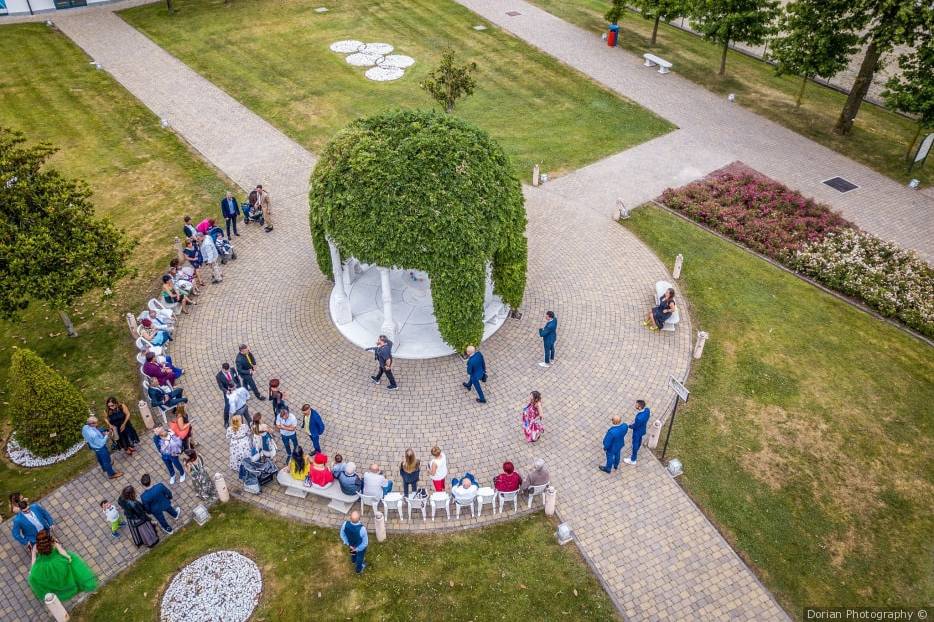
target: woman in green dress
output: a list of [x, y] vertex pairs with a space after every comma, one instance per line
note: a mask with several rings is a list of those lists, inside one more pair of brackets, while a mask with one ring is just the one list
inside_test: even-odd
[[28, 578], [29, 585], [37, 599], [43, 601], [46, 594], [54, 592], [63, 603], [81, 592], [92, 592], [98, 588], [98, 582], [93, 572], [88, 566], [76, 553], [67, 551], [56, 541], [54, 541], [46, 529], [37, 533], [36, 546], [32, 548], [32, 563]]

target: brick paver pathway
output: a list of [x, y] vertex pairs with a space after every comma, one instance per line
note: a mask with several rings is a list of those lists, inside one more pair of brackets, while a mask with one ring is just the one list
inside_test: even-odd
[[[660, 190], [702, 175], [738, 159], [767, 175], [833, 207], [871, 233], [917, 250], [929, 260], [934, 259], [934, 195], [911, 190], [864, 166], [726, 100], [677, 75], [677, 66], [666, 76], [642, 65], [642, 58], [618, 49], [609, 48], [594, 33], [578, 28], [522, 0], [456, 0], [483, 17], [679, 126], [674, 133], [605, 159], [556, 182], [552, 188], [563, 196], [586, 198], [610, 211], [617, 195], [635, 203], [657, 196]], [[841, 175], [860, 187], [843, 195], [820, 182]]]
[[[192, 315], [183, 319], [171, 352], [188, 371], [184, 380], [204, 457], [212, 470], [225, 470], [227, 453], [220, 416], [220, 398], [213, 376], [221, 362], [233, 359], [238, 342], [250, 342], [259, 359], [258, 380], [280, 377], [291, 405], [312, 402], [326, 418], [325, 448], [364, 465], [375, 460], [394, 471], [405, 448], [412, 445], [425, 462], [429, 448], [436, 443], [445, 448], [453, 475], [468, 469], [488, 484], [505, 458], [525, 469], [535, 456], [545, 457], [558, 493], [559, 513], [575, 529], [580, 547], [626, 617], [632, 620], [736, 619], [755, 620], [788, 619], [761, 584], [647, 450], [639, 465], [609, 476], [597, 471], [602, 435], [612, 413], [628, 413], [633, 400], [642, 396], [661, 414], [672, 398], [665, 386], [670, 373], [682, 379], [687, 373], [692, 331], [687, 313], [675, 334], [651, 334], [640, 326], [656, 280], [670, 277], [654, 255], [589, 198], [527, 188], [529, 274], [523, 319], [510, 321], [483, 346], [490, 369], [487, 405], [478, 405], [462, 391], [463, 363], [459, 358], [397, 362], [400, 391], [391, 394], [369, 382], [373, 358], [343, 340], [327, 316], [328, 282], [315, 267], [307, 223], [307, 180], [315, 158], [106, 10], [56, 16], [57, 25], [147, 106], [165, 119], [199, 152], [244, 189], [260, 181], [272, 192], [277, 228], [268, 235], [251, 226], [235, 242], [241, 258], [229, 266], [224, 284], [211, 286]], [[59, 535], [106, 579], [130, 563], [137, 554], [126, 541], [111, 545], [95, 504], [101, 496], [114, 497], [118, 488], [90, 470], [42, 500], [61, 521]], [[0, 615], [5, 620], [41, 620], [41, 610], [27, 590], [21, 555], [4, 539]], [[319, 500], [288, 498], [274, 485], [250, 501], [287, 516], [332, 526], [340, 519]], [[518, 411], [532, 388], [544, 393], [546, 434], [534, 447], [523, 442]], [[540, 370], [540, 343], [536, 330], [546, 309], [554, 309], [560, 319], [557, 366]], [[407, 523], [391, 518], [391, 530], [456, 529], [494, 520], [488, 513], [481, 519]], [[163, 472], [149, 444], [141, 455], [120, 465], [135, 479], [140, 471]], [[189, 486], [177, 486], [186, 509], [193, 505]], [[251, 401], [253, 407], [270, 419], [269, 402]]]

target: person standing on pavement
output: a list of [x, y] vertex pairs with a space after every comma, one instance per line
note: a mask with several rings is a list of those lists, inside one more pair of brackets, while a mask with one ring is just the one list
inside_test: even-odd
[[539, 366], [547, 368], [552, 364], [555, 358], [555, 351], [557, 320], [554, 312], [549, 310], [545, 315], [545, 325], [539, 329], [539, 335], [543, 338], [544, 354], [544, 361], [539, 363]]
[[391, 353], [393, 343], [384, 335], [379, 335], [375, 348], [373, 348], [375, 357], [379, 366], [378, 374], [370, 377], [375, 384], [379, 384], [382, 376], [384, 372], [389, 382], [387, 389], [391, 391], [397, 389], [397, 385], [392, 370], [392, 365], [393, 361]]
[[37, 534], [42, 531], [50, 530], [54, 523], [52, 516], [38, 503], [30, 503], [26, 498], [21, 498], [18, 503], [18, 511], [13, 518], [11, 526], [11, 532], [14, 539], [29, 550], [35, 545]]
[[275, 417], [275, 425], [278, 430], [287, 455], [286, 460], [290, 459], [295, 448], [299, 446], [297, 435], [297, 431], [298, 423], [296, 417], [290, 413], [288, 407], [283, 403]]
[[351, 560], [355, 567], [356, 573], [361, 574], [366, 566], [364, 561], [366, 549], [368, 545], [368, 537], [367, 532], [360, 520], [360, 513], [356, 510], [352, 511], [348, 520], [344, 522], [340, 530], [340, 536], [343, 543], [349, 547]]
[[224, 427], [227, 428], [229, 423], [231, 405], [228, 396], [237, 388], [241, 386], [241, 381], [239, 375], [236, 370], [231, 369], [229, 363], [224, 362], [221, 369], [216, 375], [216, 381], [222, 393], [224, 400]]
[[607, 431], [603, 440], [603, 446], [606, 456], [606, 465], [597, 467], [602, 471], [609, 473], [613, 470], [619, 469], [620, 455], [625, 442], [625, 437], [628, 429], [628, 425], [622, 422], [620, 415], [614, 415], [612, 418], [612, 425]]
[[480, 382], [486, 380], [486, 373], [485, 360], [482, 354], [473, 345], [469, 345], [466, 349], [467, 358], [466, 369], [468, 376], [468, 381], [462, 384], [469, 393], [472, 388], [475, 388], [477, 395], [476, 401], [479, 403], [486, 403], [486, 401]]
[[266, 400], [265, 396], [260, 394], [254, 378], [254, 374], [257, 363], [254, 355], [247, 344], [241, 344], [239, 348], [239, 352], [235, 360], [235, 367], [242, 380], [242, 386], [248, 390], [252, 391], [259, 400]]
[[173, 494], [163, 483], [159, 482], [153, 485], [150, 474], [146, 473], [141, 476], [140, 482], [144, 489], [139, 498], [146, 512], [155, 518], [163, 532], [170, 535], [174, 532], [174, 528], [170, 526], [165, 517], [166, 512], [177, 522], [181, 512], [180, 507], [172, 504]]
[[225, 197], [221, 200], [220, 205], [221, 212], [226, 224], [226, 235], [229, 240], [231, 237], [231, 227], [234, 235], [239, 236], [237, 229], [237, 222], [240, 209], [239, 203], [233, 196], [231, 192], [227, 191]]
[[650, 418], [650, 410], [646, 405], [645, 401], [640, 399], [636, 401], [635, 417], [632, 423], [629, 427], [632, 431], [632, 448], [631, 457], [623, 459], [626, 464], [635, 465], [637, 462], [637, 454], [647, 429], [647, 424]]
[[313, 451], [311, 456], [321, 452], [320, 441], [320, 436], [325, 432], [325, 425], [321, 415], [307, 403], [302, 406], [302, 427], [308, 430], [309, 436], [313, 446]]
[[211, 235], [199, 233], [196, 238], [204, 263], [210, 267], [212, 274], [212, 283], [221, 283], [223, 280], [223, 275], [221, 265], [219, 261], [219, 254], [216, 247], [214, 239]]
[[254, 190], [256, 197], [253, 206], [253, 210], [261, 210], [265, 225], [264, 230], [270, 233], [273, 229], [273, 225], [271, 215], [271, 200], [268, 192], [264, 190], [262, 185], [258, 184]]
[[98, 427], [98, 419], [93, 415], [88, 418], [86, 425], [82, 429], [82, 435], [89, 448], [93, 451], [101, 468], [109, 479], [116, 479], [124, 474], [120, 471], [115, 471], [113, 468], [109, 451], [107, 446], [109, 437], [102, 432]]

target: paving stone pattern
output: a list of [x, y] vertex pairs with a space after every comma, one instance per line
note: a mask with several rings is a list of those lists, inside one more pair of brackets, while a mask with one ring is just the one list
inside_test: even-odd
[[[190, 145], [244, 189], [261, 181], [271, 192], [277, 229], [268, 234], [251, 224], [235, 242], [240, 258], [228, 266], [225, 283], [210, 286], [191, 315], [183, 317], [171, 352], [187, 370], [183, 384], [190, 398], [196, 434], [209, 469], [226, 472], [233, 489], [239, 488], [232, 473], [226, 471], [227, 449], [221, 420], [222, 397], [212, 377], [223, 361], [232, 361], [239, 342], [251, 343], [258, 358], [258, 382], [280, 377], [290, 405], [312, 402], [328, 424], [323, 447], [363, 466], [375, 461], [394, 472], [405, 448], [411, 446], [427, 464], [429, 447], [438, 443], [447, 453], [452, 475], [469, 469], [487, 485], [507, 458], [524, 471], [536, 456], [546, 459], [558, 492], [558, 513], [576, 529], [579, 546], [628, 620], [736, 619], [741, 620], [787, 619], [785, 614], [713, 527], [647, 450], [637, 465], [608, 476], [595, 470], [602, 453], [600, 441], [612, 413], [629, 414], [633, 400], [644, 397], [659, 415], [670, 405], [667, 377], [687, 375], [692, 329], [687, 313], [675, 333], [652, 334], [640, 326], [657, 280], [671, 277], [655, 256], [587, 195], [527, 188], [529, 275], [522, 319], [510, 321], [482, 347], [490, 369], [487, 405], [478, 405], [463, 391], [464, 363], [458, 358], [396, 362], [400, 389], [392, 394], [368, 380], [375, 367], [371, 356], [345, 341], [330, 322], [326, 305], [331, 286], [314, 264], [307, 221], [307, 181], [314, 157], [106, 10], [55, 16], [59, 27], [148, 107], [167, 120]], [[60, 520], [59, 536], [107, 579], [132, 562], [138, 554], [126, 540], [113, 544], [96, 504], [142, 472], [164, 473], [151, 443], [136, 458], [117, 461], [129, 476], [113, 484], [94, 468], [42, 499], [45, 506]], [[2, 542], [0, 619], [42, 620], [43, 612], [26, 587], [26, 559], [6, 538]], [[249, 501], [280, 514], [316, 524], [336, 525], [341, 518], [315, 497], [301, 500], [286, 496], [273, 484], [259, 496], [241, 495]], [[534, 447], [523, 441], [519, 412], [530, 389], [543, 393], [545, 434]], [[547, 308], [559, 315], [558, 362], [551, 369], [540, 369], [541, 343], [536, 331]], [[487, 511], [481, 519], [400, 522], [393, 514], [388, 525], [392, 532], [466, 528], [514, 516], [511, 512], [494, 517]], [[188, 518], [194, 502], [188, 483], [175, 486]], [[270, 404], [253, 399], [250, 407], [271, 420]]]

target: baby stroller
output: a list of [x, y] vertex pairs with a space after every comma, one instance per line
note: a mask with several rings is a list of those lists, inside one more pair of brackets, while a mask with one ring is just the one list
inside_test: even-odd
[[228, 238], [225, 237], [224, 231], [221, 227], [215, 226], [207, 232], [213, 239], [222, 264], [226, 264], [228, 260], [235, 260], [237, 257], [236, 253]]
[[245, 225], [255, 221], [261, 225], [265, 224], [262, 210], [258, 209], [254, 211], [252, 203], [247, 202], [241, 203], [241, 211], [242, 211]]
[[238, 477], [242, 483], [244, 491], [254, 494], [260, 494], [262, 486], [269, 483], [275, 479], [278, 473], [278, 469], [271, 459], [260, 457], [256, 460], [250, 457], [245, 457], [241, 461]]

